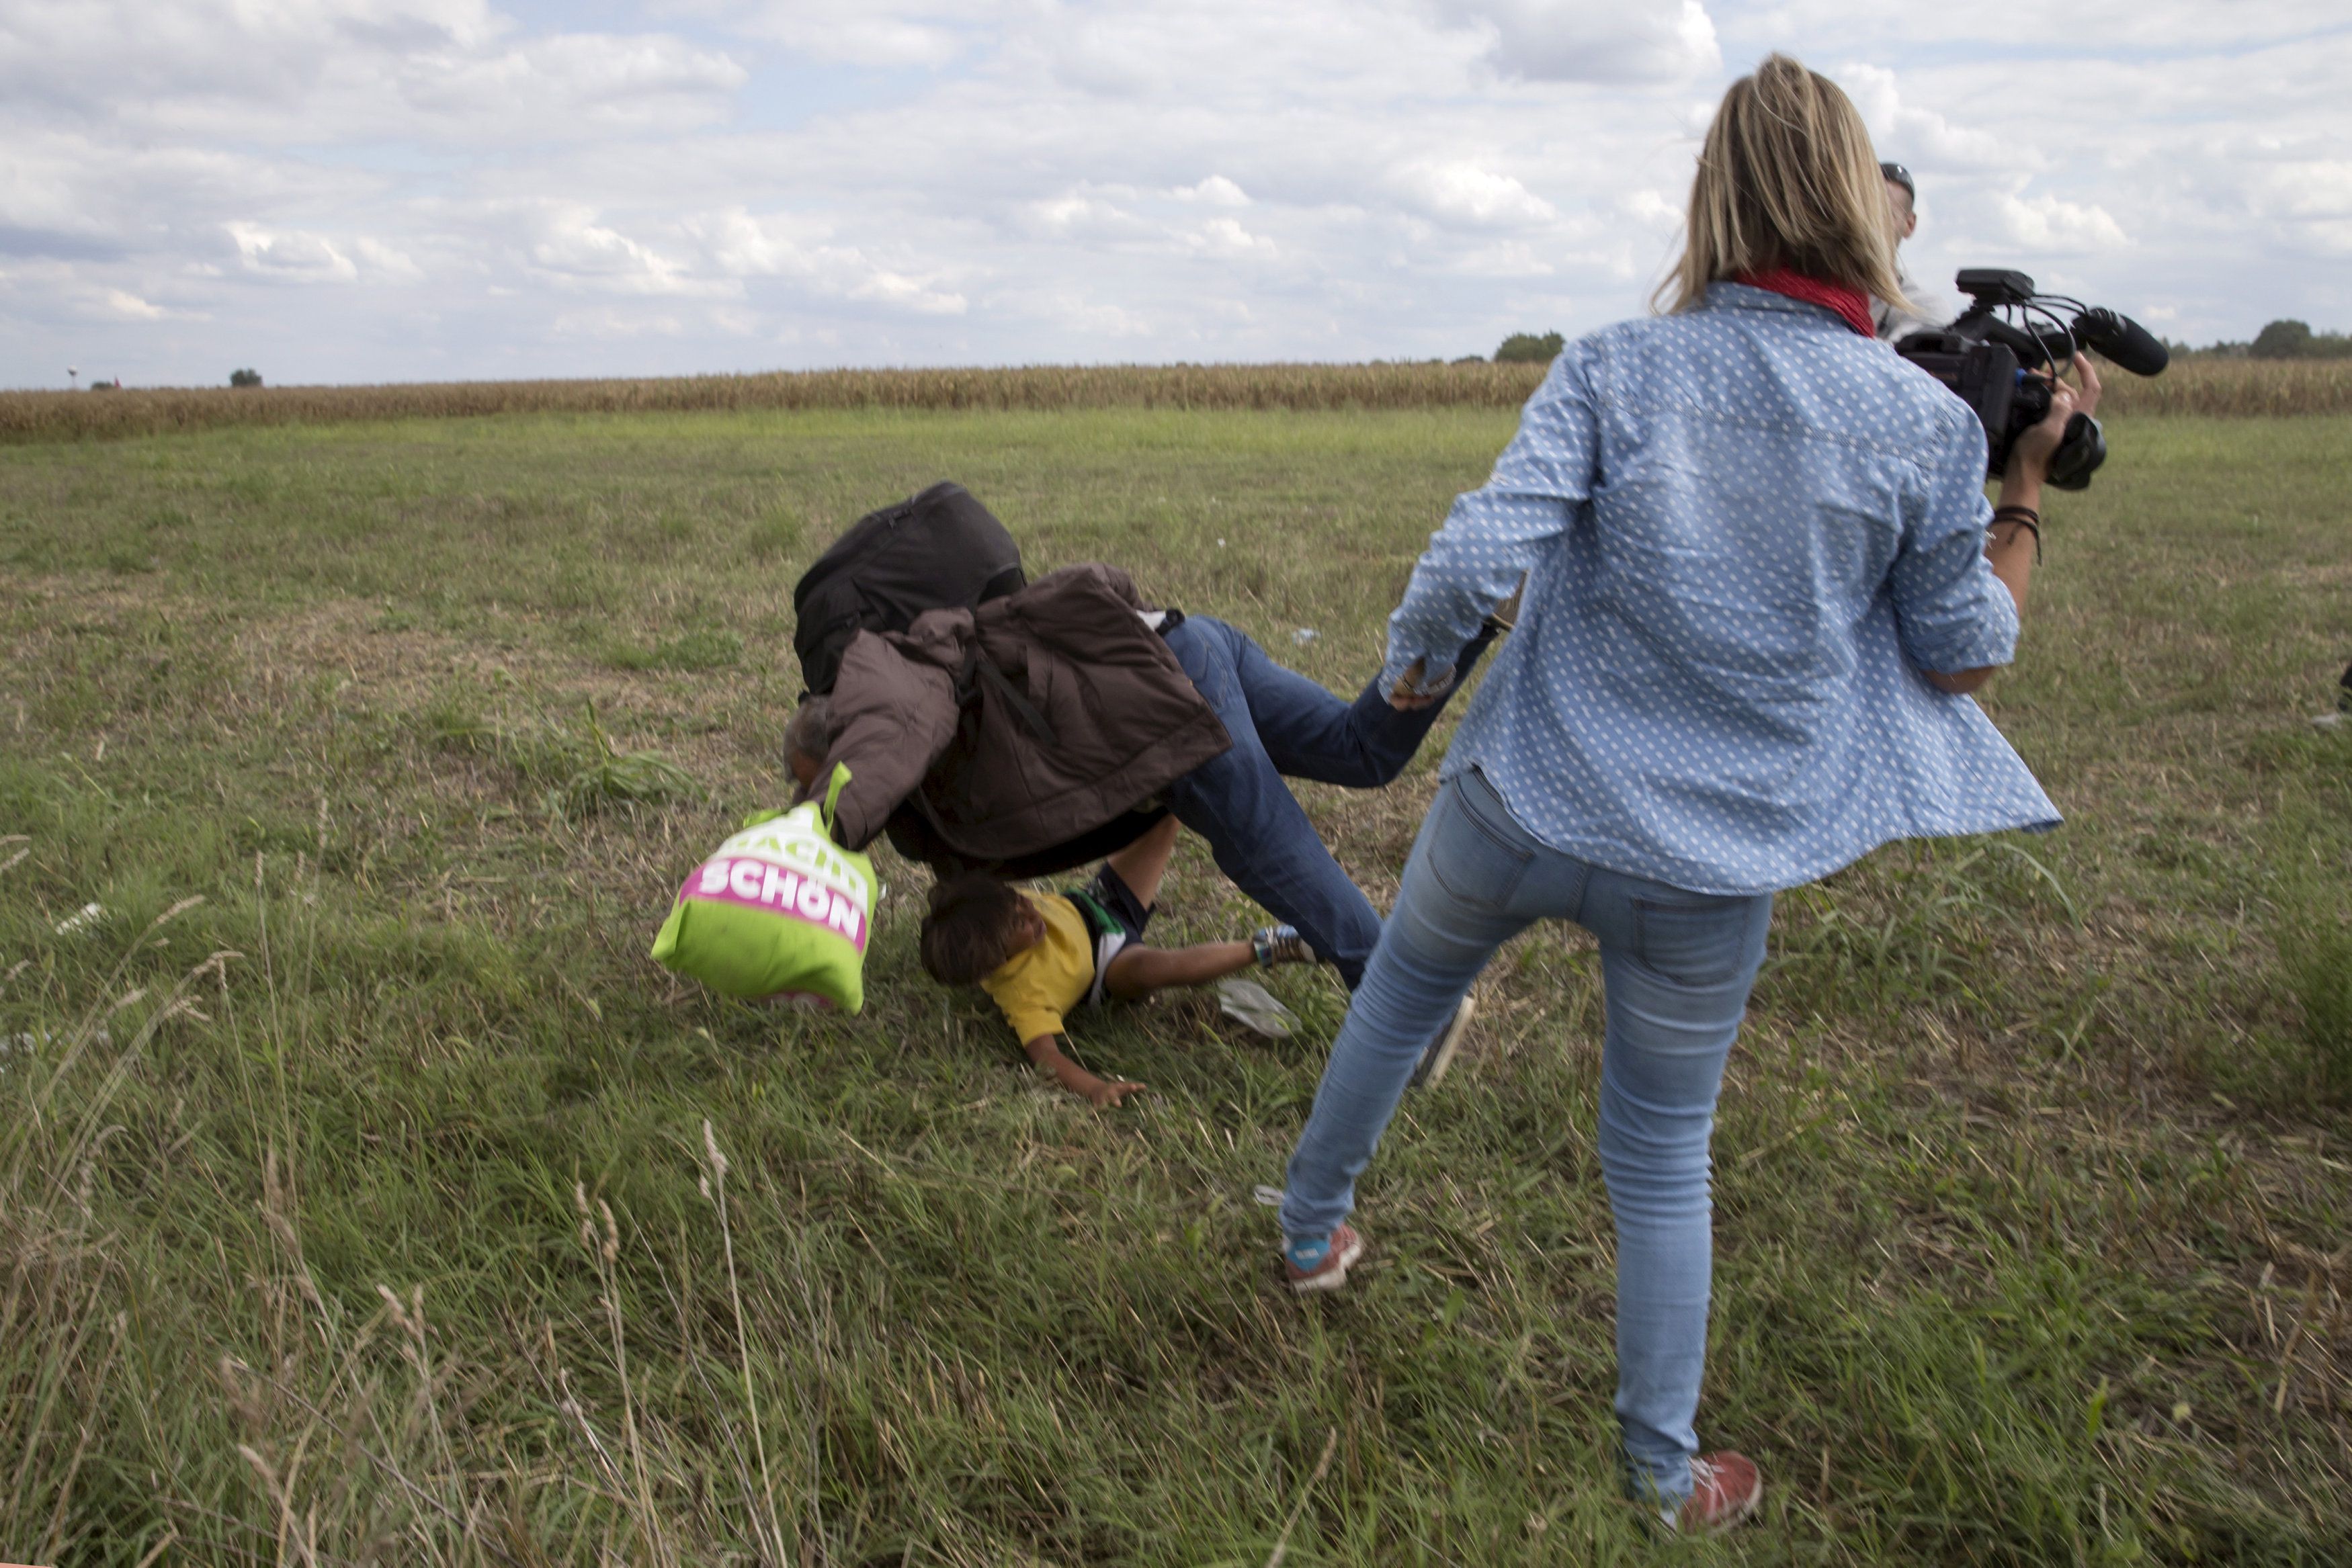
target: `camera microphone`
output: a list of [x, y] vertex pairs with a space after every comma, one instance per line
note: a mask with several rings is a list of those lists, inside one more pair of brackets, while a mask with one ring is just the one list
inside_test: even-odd
[[2074, 322], [2073, 331], [2079, 341], [2094, 349], [2126, 371], [2146, 378], [2162, 372], [2168, 363], [2168, 350], [2162, 342], [2127, 317], [2102, 307], [2083, 310]]
[[[1955, 281], [1974, 301], [1947, 326], [1907, 332], [1895, 345], [1895, 351], [1948, 387], [1969, 406], [1987, 434], [1988, 476], [2001, 477], [2014, 440], [2051, 413], [2054, 385], [2046, 374], [2032, 374], [2083, 348], [2094, 349], [2122, 369], [2145, 378], [2163, 371], [2170, 358], [2164, 343], [2126, 316], [2063, 296], [2040, 294], [2029, 276], [2005, 268], [1962, 269]], [[2048, 483], [2061, 489], [2082, 489], [2106, 455], [2097, 421], [2078, 412], [2073, 416], [2049, 465]]]

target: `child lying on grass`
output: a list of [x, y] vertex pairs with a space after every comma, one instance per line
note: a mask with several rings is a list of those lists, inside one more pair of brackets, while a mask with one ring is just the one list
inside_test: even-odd
[[949, 986], [980, 985], [993, 998], [1033, 1062], [1097, 1107], [1116, 1105], [1142, 1084], [1102, 1079], [1063, 1054], [1059, 1042], [1066, 1015], [1079, 1005], [1142, 998], [1165, 987], [1204, 984], [1251, 967], [1318, 960], [1294, 927], [1278, 925], [1260, 930], [1250, 939], [1163, 949], [1140, 945], [1180, 825], [1170, 816], [1132, 843], [1108, 857], [1087, 886], [1060, 894], [1025, 894], [982, 872], [944, 879], [933, 887], [920, 937], [921, 964], [933, 977]]

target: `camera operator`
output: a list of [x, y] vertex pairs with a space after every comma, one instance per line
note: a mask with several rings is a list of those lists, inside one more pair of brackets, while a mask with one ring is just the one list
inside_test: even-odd
[[1289, 1166], [1281, 1213], [1286, 1277], [1301, 1292], [1340, 1287], [1366, 1242], [1348, 1223], [1355, 1187], [1432, 1038], [1498, 947], [1538, 919], [1572, 920], [1598, 938], [1605, 1015], [1596, 1144], [1616, 1226], [1618, 1418], [1628, 1493], [1676, 1531], [1717, 1531], [1754, 1509], [1763, 1484], [1754, 1463], [1735, 1452], [1700, 1453], [1696, 1429], [1711, 1290], [1710, 1136], [1723, 1071], [1763, 955], [1774, 893], [1826, 876], [1890, 840], [2054, 826], [2058, 811], [1969, 693], [2012, 656], [2034, 558], [2041, 486], [2069, 416], [2098, 399], [2091, 366], [2012, 446], [1998, 512], [1986, 504], [1986, 431], [1958, 396], [1873, 341], [1870, 296], [1904, 307], [1874, 152], [1851, 100], [1827, 79], [1777, 54], [1727, 91], [1697, 160], [1681, 265], [1660, 291], [1665, 313], [1600, 329], [1559, 355], [1486, 486], [1457, 499], [1391, 618], [1384, 685], [1402, 706], [1439, 687], [1445, 661], [1526, 574], [1517, 629], [1470, 706]]
[[1916, 208], [1916, 182], [1907, 168], [1899, 162], [1883, 162], [1878, 165], [1886, 193], [1890, 225], [1896, 254], [1895, 278], [1907, 307], [1903, 308], [1883, 298], [1873, 298], [1873, 318], [1877, 338], [1890, 342], [1912, 331], [1943, 325], [1952, 315], [1927, 298], [1900, 263], [1900, 246], [1915, 234], [1918, 223]]

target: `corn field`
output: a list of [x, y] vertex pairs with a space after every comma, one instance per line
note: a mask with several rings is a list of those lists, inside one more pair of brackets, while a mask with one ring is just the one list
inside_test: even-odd
[[[1318, 411], [1454, 406], [1515, 407], [1541, 379], [1542, 366], [1475, 361], [832, 371], [659, 378], [295, 387], [0, 392], [0, 442], [16, 443], [126, 437], [215, 427], [530, 413], [592, 413], [776, 409], [1047, 410], [1088, 407]], [[2352, 362], [2192, 359], [2149, 381], [2111, 371], [2105, 413], [2252, 416], [2352, 412]]]
[[1538, 384], [1544, 367], [1528, 364], [1386, 362], [1367, 364], [1206, 365], [835, 371], [662, 378], [265, 388], [0, 393], [0, 442], [99, 439], [233, 425], [539, 413], [579, 413], [816, 409], [1037, 411], [1087, 408], [1349, 410], [1444, 406], [1516, 406]]

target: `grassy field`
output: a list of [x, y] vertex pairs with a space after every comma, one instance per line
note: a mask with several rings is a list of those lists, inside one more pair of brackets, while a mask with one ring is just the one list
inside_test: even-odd
[[[2021, 663], [1988, 703], [2070, 817], [2053, 836], [1895, 848], [1785, 900], [1718, 1126], [1717, 1309], [1702, 1433], [1765, 1466], [1764, 1518], [1722, 1543], [1662, 1545], [1617, 1500], [1611, 1448], [1610, 1225], [1592, 1150], [1599, 995], [1590, 944], [1557, 928], [1518, 941], [1486, 975], [1470, 1056], [1402, 1119], [1362, 1195], [1371, 1264], [1339, 1299], [1302, 1305], [1280, 1289], [1256, 1183], [1276, 1182], [1344, 1000], [1328, 977], [1286, 970], [1274, 982], [1309, 1026], [1279, 1046], [1230, 1035], [1190, 997], [1087, 1021], [1082, 1052], [1156, 1092], [1111, 1114], [1039, 1088], [982, 1008], [925, 981], [911, 955], [921, 876], [888, 858], [866, 1015], [834, 1022], [713, 1000], [643, 956], [676, 881], [746, 810], [781, 802], [774, 748], [791, 700], [789, 583], [855, 515], [944, 475], [963, 479], [1015, 527], [1034, 567], [1110, 559], [1166, 601], [1231, 618], [1336, 688], [1360, 681], [1421, 538], [1509, 435], [1508, 408], [1345, 413], [640, 413], [283, 426], [0, 450], [0, 1558], [52, 1563], [2331, 1563], [2351, 1560], [2352, 731], [2312, 727], [2352, 646], [2351, 418], [2118, 421], [2095, 490], [2056, 501]], [[1436, 747], [1387, 793], [1306, 792], [1341, 859], [1384, 901], [1433, 786]], [[1170, 883], [1171, 940], [1234, 934], [1256, 918], [1189, 843]], [[608, 789], [612, 753], [658, 755], [692, 782], [632, 803]]]
[[[1440, 407], [1517, 408], [1541, 380], [1545, 365], [1471, 361], [1333, 364], [1040, 366], [1008, 369], [846, 370], [658, 378], [371, 385], [111, 390], [96, 394], [64, 392], [0, 392], [0, 444], [125, 437], [216, 428], [519, 413], [606, 413], [838, 410], [1042, 412], [1107, 408], [1319, 412], [1423, 410]], [[2198, 358], [2179, 361], [2158, 379], [2111, 372], [2105, 407], [2111, 415], [2179, 414], [2229, 417], [2352, 413], [2352, 361]]]

